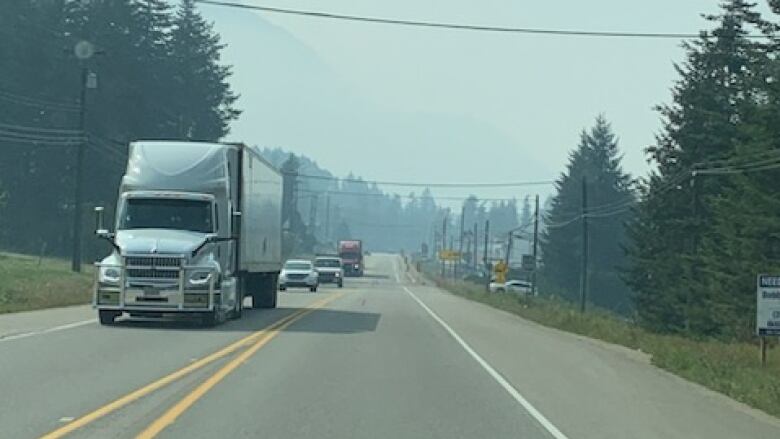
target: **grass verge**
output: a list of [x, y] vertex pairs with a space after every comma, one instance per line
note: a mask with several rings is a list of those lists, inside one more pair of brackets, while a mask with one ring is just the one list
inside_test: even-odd
[[581, 313], [569, 303], [551, 298], [525, 297], [509, 294], [486, 293], [483, 287], [463, 282], [446, 282], [439, 279], [437, 285], [456, 295], [516, 314], [526, 319], [551, 327], [639, 350], [649, 354], [653, 364], [691, 381], [700, 384], [772, 415], [780, 416], [780, 349], [769, 349], [767, 367], [760, 366], [758, 345], [749, 343], [730, 343], [714, 340], [696, 340], [679, 336], [657, 334], [645, 330], [630, 322], [603, 311]]
[[70, 264], [63, 260], [44, 258], [40, 261], [36, 257], [5, 253], [0, 253], [0, 314], [38, 309], [89, 303], [91, 299], [92, 275], [89, 267], [82, 273], [74, 273], [70, 271]]

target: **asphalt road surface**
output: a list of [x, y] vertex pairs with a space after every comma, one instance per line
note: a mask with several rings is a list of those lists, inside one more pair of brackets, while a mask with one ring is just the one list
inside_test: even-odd
[[98, 325], [89, 306], [0, 316], [0, 438], [66, 437], [105, 438], [147, 437], [176, 438], [520, 438], [529, 439], [724, 438], [780, 438], [780, 421], [652, 367], [643, 354], [532, 324], [512, 315], [444, 293], [407, 273], [396, 255], [370, 256], [365, 278], [348, 278], [343, 289], [326, 286], [316, 293], [296, 289], [280, 294], [280, 309], [247, 311], [244, 318], [206, 330], [186, 321], [123, 321], [111, 328]]

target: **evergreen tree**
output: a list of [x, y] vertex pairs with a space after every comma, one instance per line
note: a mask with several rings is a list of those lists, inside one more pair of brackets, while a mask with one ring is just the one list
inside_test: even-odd
[[[704, 257], [700, 249], [702, 241], [712, 234], [715, 221], [714, 202], [729, 186], [729, 180], [720, 178], [691, 178], [693, 168], [701, 163], [732, 157], [745, 134], [741, 127], [750, 117], [758, 97], [755, 85], [768, 59], [764, 43], [745, 37], [754, 29], [769, 35], [775, 27], [764, 21], [754, 9], [754, 5], [741, 0], [730, 0], [722, 5], [722, 14], [706, 17], [718, 27], [710, 34], [705, 32], [696, 42], [684, 44], [687, 54], [685, 63], [677, 67], [680, 77], [673, 89], [673, 104], [658, 107], [664, 121], [664, 129], [647, 151], [650, 159], [658, 168], [646, 181], [636, 219], [631, 225], [630, 268], [626, 278], [635, 291], [640, 321], [646, 326], [656, 330], [677, 332], [685, 330], [711, 334], [713, 326], [710, 309], [715, 299], [703, 280]], [[694, 203], [697, 214], [693, 215]]]
[[543, 264], [542, 275], [547, 284], [571, 300], [576, 300], [579, 294], [582, 251], [582, 181], [587, 178], [589, 229], [590, 236], [589, 257], [589, 289], [591, 293], [589, 300], [600, 306], [623, 312], [631, 308], [627, 289], [619, 278], [619, 272], [624, 263], [624, 224], [630, 217], [631, 213], [628, 207], [635, 200], [630, 176], [623, 172], [620, 164], [621, 158], [617, 142], [609, 124], [603, 116], [599, 116], [593, 128], [588, 132], [582, 131], [580, 145], [571, 153], [567, 170], [556, 182], [556, 193], [549, 211], [545, 213], [546, 228], [542, 234], [541, 245]]
[[212, 25], [205, 20], [197, 10], [195, 0], [182, 0], [173, 19], [173, 30], [171, 36], [171, 52], [177, 84], [176, 93], [176, 110], [180, 117], [180, 132], [182, 137], [200, 140], [218, 140], [229, 132], [229, 122], [237, 118], [240, 112], [233, 107], [238, 98], [231, 90], [227, 80], [231, 74], [231, 67], [220, 65], [220, 53], [224, 46], [220, 41], [219, 35], [214, 32]]
[[[4, 124], [32, 128], [25, 137], [4, 135], [0, 139], [0, 170], [8, 200], [0, 212], [5, 233], [0, 233], [0, 245], [18, 251], [38, 251], [43, 240], [54, 254], [68, 253], [71, 247], [69, 218], [73, 216], [74, 170], [76, 150], [73, 145], [51, 144], [29, 139], [31, 133], [38, 136], [50, 129], [75, 130], [79, 121], [78, 101], [82, 83], [82, 67], [97, 77], [98, 88], [86, 91], [86, 133], [89, 138], [84, 163], [84, 212], [92, 205], [115, 205], [116, 189], [125, 166], [127, 141], [143, 138], [175, 138], [180, 136], [183, 115], [187, 130], [202, 138], [217, 139], [226, 132], [228, 123], [238, 114], [233, 108], [235, 97], [227, 86], [228, 68], [218, 64], [220, 47], [216, 36], [195, 12], [180, 15], [179, 26], [174, 28], [174, 15], [166, 0], [59, 1], [45, 0], [7, 0], [0, 18], [0, 55], [4, 61], [0, 84], [0, 118]], [[77, 60], [73, 52], [74, 45], [82, 40], [91, 43], [98, 52], [89, 60]], [[196, 90], [185, 94], [180, 74], [184, 71]], [[95, 254], [97, 242], [84, 233], [87, 254]], [[173, 32], [189, 22], [190, 39]], [[184, 70], [181, 64], [183, 47], [191, 51]], [[182, 109], [197, 109], [194, 116]], [[84, 230], [91, 226], [85, 221]]]

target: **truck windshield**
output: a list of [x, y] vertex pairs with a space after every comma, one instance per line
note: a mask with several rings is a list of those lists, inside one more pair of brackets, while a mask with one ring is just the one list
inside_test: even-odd
[[213, 232], [213, 224], [212, 205], [210, 201], [164, 198], [131, 198], [126, 201], [119, 219], [118, 229], [147, 229], [151, 228], [164, 229], [186, 230], [196, 232], [209, 233]]
[[341, 258], [343, 259], [350, 260], [357, 260], [361, 257], [359, 257], [359, 253], [351, 252], [346, 252], [341, 254]]
[[337, 259], [319, 259], [315, 261], [315, 266], [318, 267], [340, 267], [341, 265], [339, 260]]

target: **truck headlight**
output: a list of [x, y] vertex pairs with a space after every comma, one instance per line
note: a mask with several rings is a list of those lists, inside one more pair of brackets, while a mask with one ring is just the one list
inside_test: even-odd
[[195, 286], [204, 286], [210, 281], [211, 277], [211, 271], [196, 271], [191, 273], [188, 279], [189, 284]]
[[120, 269], [116, 267], [100, 267], [100, 274], [99, 278], [101, 283], [109, 283], [114, 284], [118, 283], [121, 275]]
[[339, 277], [341, 276], [341, 273], [339, 272], [335, 272], [334, 276], [338, 278]]

